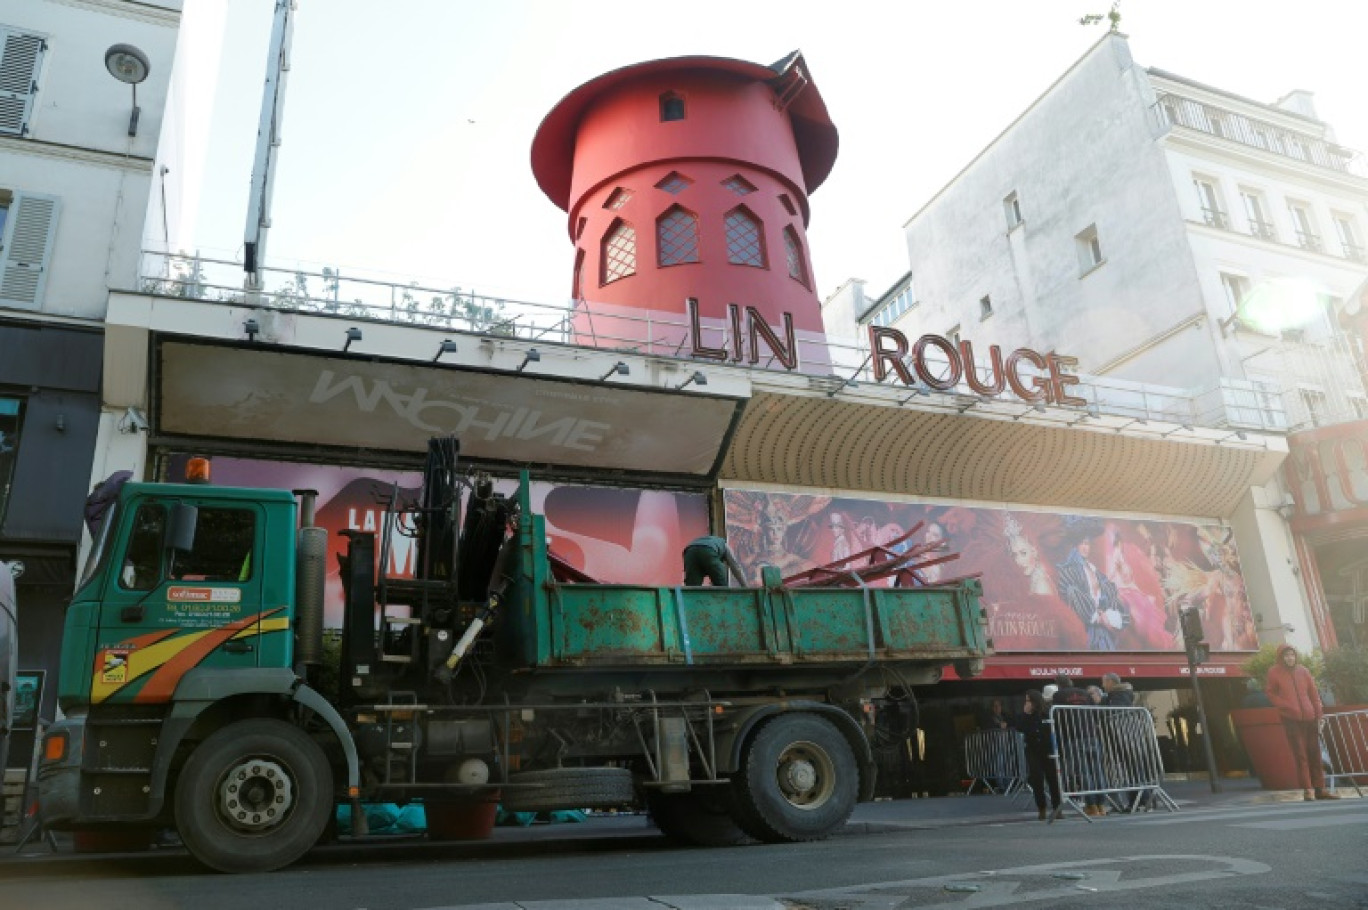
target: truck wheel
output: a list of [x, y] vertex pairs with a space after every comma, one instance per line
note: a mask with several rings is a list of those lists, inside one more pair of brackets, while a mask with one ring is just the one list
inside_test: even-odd
[[812, 714], [794, 713], [777, 716], [760, 727], [747, 746], [742, 765], [733, 782], [737, 822], [746, 833], [765, 842], [803, 841], [824, 838], [842, 826], [851, 814], [858, 798], [859, 774], [853, 752], [842, 734], [828, 721]]
[[694, 846], [711, 847], [733, 846], [746, 842], [750, 838], [738, 825], [723, 795], [716, 786], [699, 787], [688, 793], [670, 793], [652, 792], [648, 795], [647, 804], [651, 819], [664, 835], [677, 843]]
[[634, 799], [633, 777], [630, 770], [621, 768], [590, 767], [545, 769], [510, 775], [509, 784], [541, 784], [535, 788], [511, 788], [504, 790], [502, 801], [505, 810], [520, 812], [552, 811], [566, 809], [611, 808], [631, 803]]
[[236, 722], [215, 732], [196, 748], [182, 769], [176, 789], [175, 817], [181, 839], [191, 854], [207, 866], [222, 872], [263, 872], [283, 867], [297, 860], [318, 841], [334, 809], [332, 771], [320, 747], [297, 727], [275, 719], [255, 719]]

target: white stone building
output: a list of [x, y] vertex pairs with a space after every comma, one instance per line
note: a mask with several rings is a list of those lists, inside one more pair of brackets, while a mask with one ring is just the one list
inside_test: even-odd
[[[178, 159], [158, 160], [182, 14], [180, 0], [28, 0], [0, 6], [0, 560], [25, 563], [18, 589], [21, 663], [27, 668], [55, 668], [64, 606], [72, 590], [82, 529], [82, 504], [89, 490], [97, 436], [135, 437], [139, 418], [103, 410], [104, 323], [110, 290], [136, 288], [143, 244], [164, 245], [182, 207]], [[56, 687], [48, 685], [40, 711], [51, 718]]]
[[1368, 276], [1368, 172], [1358, 154], [1339, 145], [1304, 90], [1266, 104], [1135, 63], [1124, 35], [1109, 34], [1094, 46], [905, 224], [909, 272], [876, 300], [867, 299], [861, 282], [848, 283], [824, 305], [829, 332], [841, 324], [858, 337], [869, 324], [894, 326], [912, 339], [924, 333], [972, 341], [979, 356], [992, 344], [1068, 352], [1088, 379], [1086, 397], [1103, 411], [1191, 426], [1247, 431], [1289, 431], [1290, 456], [1280, 480], [1253, 490], [1233, 519], [1266, 642], [1294, 628], [1293, 641], [1333, 646], [1336, 638], [1364, 642], [1365, 567], [1359, 566], [1368, 519], [1368, 405], [1363, 365], [1365, 284]]

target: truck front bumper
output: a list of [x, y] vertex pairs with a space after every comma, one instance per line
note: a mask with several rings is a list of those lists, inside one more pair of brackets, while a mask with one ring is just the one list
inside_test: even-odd
[[[80, 787], [85, 725], [83, 718], [68, 718], [53, 724], [45, 734], [43, 750], [38, 772], [39, 816], [47, 829], [64, 830], [76, 826], [80, 820]], [[55, 737], [66, 739], [59, 759], [49, 760], [47, 756], [53, 753], [47, 743]]]

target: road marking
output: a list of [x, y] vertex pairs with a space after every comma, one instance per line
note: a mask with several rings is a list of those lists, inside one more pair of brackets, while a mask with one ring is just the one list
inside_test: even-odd
[[1352, 801], [1348, 802], [1329, 802], [1314, 804], [1283, 804], [1241, 809], [1214, 810], [1159, 817], [1139, 816], [1130, 823], [1139, 826], [1157, 826], [1249, 818], [1303, 816], [1309, 813], [1342, 812], [1362, 812], [1368, 809], [1368, 805]]
[[1362, 815], [1340, 815], [1309, 817], [1246, 823], [1232, 826], [1244, 828], [1285, 831], [1359, 824], [1368, 824], [1368, 814]]
[[[1146, 855], [1048, 864], [867, 884], [858, 886], [800, 892], [780, 896], [792, 910], [804, 907], [804, 901], [838, 900], [850, 910], [873, 910], [904, 905], [911, 892], [922, 892], [915, 901], [917, 908], [993, 907], [1044, 901], [1057, 901], [1078, 897], [1080, 893], [1110, 893], [1158, 888], [1243, 875], [1257, 875], [1272, 871], [1269, 865], [1244, 858], [1194, 855]], [[1190, 863], [1200, 866], [1189, 872], [1136, 878], [1131, 872], [1143, 873], [1145, 867], [1161, 862], [1165, 864]], [[946, 899], [948, 887], [980, 884], [979, 890]], [[1057, 884], [1059, 874], [1086, 872], [1086, 877], [1063, 885]], [[1023, 884], [1032, 883], [1031, 889], [1022, 890]]]

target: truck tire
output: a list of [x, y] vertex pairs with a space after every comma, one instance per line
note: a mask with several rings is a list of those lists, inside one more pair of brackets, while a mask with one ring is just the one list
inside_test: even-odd
[[858, 799], [859, 773], [854, 754], [846, 739], [828, 720], [809, 713], [791, 713], [778, 715], [761, 726], [749, 742], [733, 784], [736, 819], [742, 829], [756, 839], [771, 843], [813, 840], [827, 837], [847, 821]]
[[191, 854], [206, 866], [222, 872], [262, 872], [281, 868], [300, 858], [319, 840], [334, 809], [332, 771], [320, 747], [300, 729], [274, 718], [238, 721], [213, 733], [196, 748], [181, 771], [176, 789], [175, 817], [180, 837]]
[[568, 809], [610, 808], [631, 803], [634, 799], [633, 777], [629, 769], [592, 767], [546, 769], [510, 775], [509, 784], [541, 784], [535, 788], [509, 788], [504, 791], [502, 802], [507, 811], [525, 812], [550, 811]]
[[652, 820], [662, 833], [672, 841], [689, 846], [714, 847], [733, 846], [747, 842], [750, 838], [737, 824], [725, 794], [719, 792], [717, 787], [697, 787], [689, 793], [663, 793], [655, 791], [648, 794], [647, 805]]

